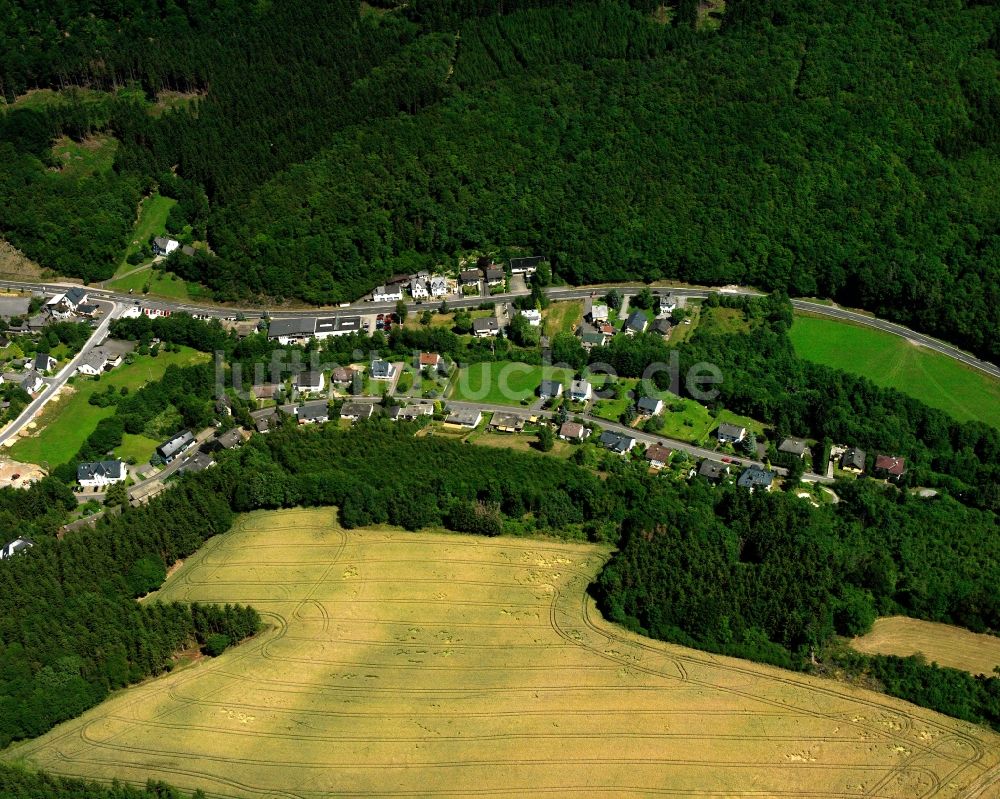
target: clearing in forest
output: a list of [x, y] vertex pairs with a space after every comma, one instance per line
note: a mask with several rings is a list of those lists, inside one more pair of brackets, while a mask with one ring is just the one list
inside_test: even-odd
[[1000, 667], [1000, 637], [984, 634], [977, 634], [963, 628], [901, 616], [893, 616], [876, 620], [871, 631], [865, 635], [854, 639], [849, 643], [855, 650], [868, 654], [896, 655], [903, 657], [922, 654], [928, 662], [935, 662], [939, 665], [985, 675], [993, 676], [993, 669]]
[[859, 325], [809, 315], [797, 314], [789, 335], [799, 357], [868, 378], [879, 386], [894, 388], [931, 406], [944, 411], [960, 421], [979, 420], [1000, 429], [1000, 382], [983, 373], [975, 371], [946, 356], [892, 334]]
[[153, 777], [212, 795], [306, 799], [335, 796], [521, 796], [525, 795], [727, 797], [995, 797], [1000, 771], [1000, 738], [987, 731], [862, 689], [644, 639], [602, 621], [585, 591], [607, 556], [607, 549], [579, 543], [378, 530], [341, 530], [332, 509], [259, 512], [240, 518], [232, 531], [211, 541], [171, 576], [157, 596], [165, 600], [253, 603], [271, 625], [264, 634], [224, 654], [121, 692], [99, 707], [5, 754], [58, 773], [142, 783]]

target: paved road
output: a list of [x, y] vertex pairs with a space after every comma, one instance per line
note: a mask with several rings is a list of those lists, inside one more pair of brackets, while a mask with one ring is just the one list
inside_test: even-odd
[[[268, 309], [261, 307], [238, 308], [188, 303], [123, 294], [99, 288], [87, 288], [92, 297], [129, 305], [141, 302], [142, 306], [156, 309], [203, 314], [217, 318], [231, 317], [241, 313], [252, 319], [267, 314], [274, 318], [321, 316], [339, 313], [375, 313], [395, 311], [395, 303], [378, 303], [359, 301], [343, 306], [297, 310]], [[910, 340], [1000, 380], [1000, 369], [994, 364], [979, 359], [955, 346], [897, 324], [866, 314], [817, 302], [797, 299], [791, 301], [795, 309], [826, 316], [873, 328]], [[612, 288], [619, 288], [627, 297], [636, 293], [645, 285], [639, 282], [587, 287], [550, 287], [545, 291], [552, 300], [580, 299], [605, 293]], [[704, 298], [713, 293], [747, 296], [762, 295], [758, 290], [735, 286], [709, 289], [684, 286], [673, 287], [664, 285], [655, 288], [672, 291], [679, 296]], [[517, 291], [491, 297], [452, 297], [447, 299], [449, 308], [471, 308], [486, 302], [508, 302], [519, 296], [526, 296], [528, 291]], [[59, 291], [76, 284], [0, 281], [0, 288], [8, 287], [15, 290]], [[434, 309], [441, 303], [435, 299], [419, 303], [411, 300], [407, 303], [412, 313], [424, 309]]]
[[15, 437], [23, 428], [56, 394], [59, 390], [74, 373], [80, 361], [106, 336], [110, 323], [122, 310], [117, 303], [96, 299], [93, 301], [105, 308], [104, 317], [79, 353], [55, 376], [47, 381], [48, 385], [0, 435], [0, 445]]

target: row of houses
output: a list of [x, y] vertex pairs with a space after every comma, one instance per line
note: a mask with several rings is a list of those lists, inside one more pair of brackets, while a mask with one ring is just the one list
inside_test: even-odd
[[274, 319], [270, 321], [267, 334], [269, 339], [278, 341], [281, 345], [303, 344], [312, 339], [325, 339], [331, 337], [342, 336], [360, 332], [366, 329], [360, 315], [339, 315], [330, 317], [298, 317]]
[[[478, 259], [475, 268], [463, 270], [459, 273], [457, 287], [447, 276], [423, 271], [410, 275], [405, 274], [395, 275], [372, 291], [371, 298], [372, 302], [398, 302], [404, 298], [404, 292], [415, 300], [432, 299], [444, 299], [462, 289], [483, 284], [490, 288], [504, 285], [507, 273], [503, 266], [495, 264], [487, 255]], [[509, 263], [510, 274], [528, 277], [535, 273], [543, 258], [539, 256], [512, 258]]]
[[[589, 402], [593, 397], [593, 386], [588, 380], [572, 380], [567, 395], [572, 402]], [[564, 387], [562, 382], [553, 380], [542, 380], [539, 386], [538, 395], [544, 401], [550, 401], [562, 397], [564, 393]]]

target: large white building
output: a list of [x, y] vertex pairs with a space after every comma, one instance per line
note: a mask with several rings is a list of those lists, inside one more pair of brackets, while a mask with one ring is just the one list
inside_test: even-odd
[[78, 464], [77, 480], [80, 486], [87, 488], [97, 488], [124, 481], [127, 476], [127, 470], [123, 461], [119, 460], [103, 461], [88, 463], [82, 463]]
[[375, 288], [372, 294], [372, 300], [375, 302], [393, 302], [402, 300], [402, 290], [398, 285], [388, 286], [383, 285]]

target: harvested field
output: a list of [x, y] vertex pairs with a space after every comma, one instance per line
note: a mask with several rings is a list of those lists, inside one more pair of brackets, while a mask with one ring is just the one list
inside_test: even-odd
[[939, 665], [992, 676], [994, 667], [1000, 667], [1000, 638], [985, 634], [977, 634], [965, 629], [945, 624], [924, 621], [902, 616], [877, 619], [869, 633], [850, 641], [851, 647], [862, 653], [907, 656], [922, 653], [928, 662], [935, 662]]
[[584, 591], [609, 553], [587, 544], [386, 530], [342, 531], [326, 508], [250, 514], [185, 562], [158, 594], [161, 599], [252, 603], [264, 613], [271, 629], [235, 650], [125, 691], [83, 716], [4, 754], [54, 772], [139, 782], [158, 778], [212, 795], [301, 799], [337, 796], [522, 796], [527, 795], [725, 797], [994, 797], [1000, 773], [1000, 738], [986, 731], [861, 689], [643, 639], [603, 622]]

